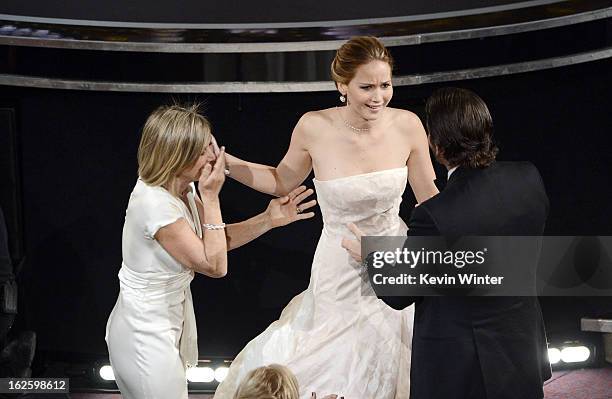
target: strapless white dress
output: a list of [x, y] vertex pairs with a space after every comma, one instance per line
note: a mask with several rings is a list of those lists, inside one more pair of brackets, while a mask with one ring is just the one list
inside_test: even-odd
[[296, 374], [299, 384], [301, 398], [310, 398], [312, 392], [317, 392], [317, 398], [332, 393], [351, 399], [389, 399], [409, 397], [410, 356], [414, 311], [413, 305], [401, 311], [395, 311], [373, 295], [367, 277], [361, 265], [354, 261], [341, 246], [342, 237], [353, 237], [346, 225], [352, 222], [368, 235], [405, 235], [407, 229], [398, 212], [407, 181], [407, 168], [403, 167], [324, 181], [314, 180], [317, 198], [322, 214], [324, 226], [313, 260], [310, 282], [306, 290], [292, 299], [279, 318], [244, 348], [232, 363], [228, 375], [215, 392], [215, 399], [231, 399], [239, 383], [251, 369], [273, 363], [285, 364]]

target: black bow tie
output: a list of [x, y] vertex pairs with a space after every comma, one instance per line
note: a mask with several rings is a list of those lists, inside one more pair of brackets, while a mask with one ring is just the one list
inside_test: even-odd
[[446, 185], [447, 181], [446, 179], [441, 179], [439, 178], [434, 180], [434, 184], [435, 184], [439, 191], [443, 191]]

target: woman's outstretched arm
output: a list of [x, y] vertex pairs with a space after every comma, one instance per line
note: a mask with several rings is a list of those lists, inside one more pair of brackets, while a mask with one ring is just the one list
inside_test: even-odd
[[254, 163], [242, 160], [230, 154], [226, 154], [227, 166], [230, 172], [230, 177], [258, 191], [277, 196], [284, 196], [299, 186], [312, 170], [312, 160], [308, 150], [310, 117], [307, 112], [298, 122], [293, 131], [288, 151], [276, 167]]
[[307, 190], [305, 186], [301, 186], [292, 191], [286, 196], [271, 200], [267, 209], [263, 212], [253, 217], [241, 222], [226, 225], [226, 229], [227, 247], [228, 251], [241, 246], [255, 239], [273, 228], [280, 227], [294, 222], [300, 220], [312, 218], [315, 212], [303, 212], [317, 205], [315, 200], [304, 202], [313, 192], [312, 188]]

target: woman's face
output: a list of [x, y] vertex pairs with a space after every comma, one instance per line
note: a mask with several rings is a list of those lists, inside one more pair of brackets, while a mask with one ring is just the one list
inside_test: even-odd
[[393, 93], [391, 67], [387, 62], [374, 60], [357, 68], [355, 75], [348, 85], [339, 84], [339, 91], [347, 97], [348, 109], [353, 113], [366, 120], [375, 120], [379, 118], [383, 110], [391, 100]]
[[212, 141], [204, 150], [196, 160], [194, 164], [190, 167], [186, 168], [180, 175], [190, 181], [198, 181], [204, 167], [209, 162], [213, 167], [216, 160], [216, 155], [215, 157]]

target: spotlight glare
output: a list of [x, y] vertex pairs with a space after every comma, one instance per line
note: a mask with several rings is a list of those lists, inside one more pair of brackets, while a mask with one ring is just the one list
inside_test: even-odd
[[548, 351], [548, 358], [550, 363], [553, 364], [558, 364], [561, 359], [561, 352], [559, 349], [555, 348], [549, 348]]
[[115, 378], [113, 370], [111, 366], [109, 365], [103, 365], [99, 370], [99, 374], [101, 378], [107, 381], [115, 381]]
[[222, 367], [218, 367], [215, 371], [215, 380], [216, 380], [220, 383], [225, 379], [227, 375], [229, 370], [228, 367], [220, 366]]
[[583, 362], [589, 359], [590, 355], [590, 351], [587, 347], [583, 346], [577, 346], [573, 347], [566, 347], [561, 350], [561, 360], [566, 363], [572, 363]]
[[215, 378], [215, 372], [212, 368], [208, 367], [194, 367], [192, 368], [188, 368], [186, 374], [187, 380], [190, 382], [202, 382], [207, 383], [212, 382]]

